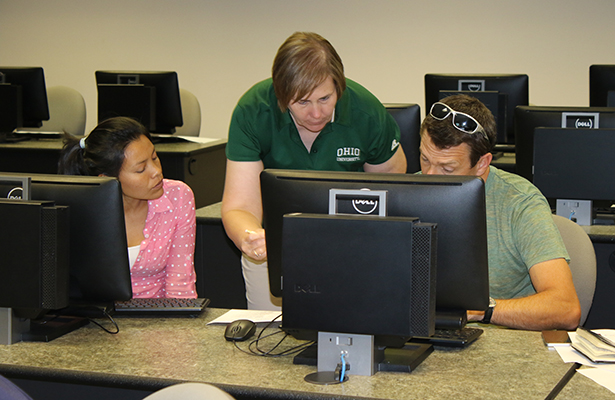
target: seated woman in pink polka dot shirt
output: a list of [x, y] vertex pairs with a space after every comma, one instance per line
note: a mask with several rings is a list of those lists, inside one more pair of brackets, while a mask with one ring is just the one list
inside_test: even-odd
[[87, 136], [80, 140], [73, 138], [66, 139], [59, 166], [59, 174], [109, 176], [118, 178], [122, 187], [125, 221], [131, 272], [133, 298], [157, 298], [161, 297], [196, 298], [194, 258], [196, 224], [194, 195], [189, 186], [180, 181], [163, 179], [162, 169], [149, 133], [144, 126], [132, 119], [124, 117], [115, 117], [102, 122]]

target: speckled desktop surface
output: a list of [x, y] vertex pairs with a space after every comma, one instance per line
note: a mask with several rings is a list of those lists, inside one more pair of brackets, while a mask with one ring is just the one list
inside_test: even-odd
[[[249, 394], [263, 398], [332, 398], [345, 396], [396, 399], [434, 399], [438, 398], [475, 399], [481, 398], [540, 399], [545, 397], [569, 368], [554, 351], [548, 350], [543, 343], [540, 333], [505, 329], [487, 328], [477, 341], [465, 349], [436, 349], [413, 373], [379, 372], [372, 376], [350, 376], [349, 381], [340, 385], [320, 386], [304, 382], [304, 376], [316, 371], [316, 367], [292, 364], [292, 357], [268, 358], [244, 354], [223, 338], [224, 325], [206, 325], [227, 310], [209, 309], [199, 318], [139, 319], [117, 318], [121, 333], [112, 336], [92, 324], [48, 343], [20, 343], [0, 347], [0, 373], [21, 379], [33, 379], [116, 387], [156, 389], [178, 381], [201, 381], [217, 385], [237, 396]], [[613, 393], [577, 373], [560, 394], [557, 399], [600, 398], [615, 398]], [[285, 341], [289, 346], [300, 343], [291, 338]], [[239, 345], [247, 349], [247, 342]]]

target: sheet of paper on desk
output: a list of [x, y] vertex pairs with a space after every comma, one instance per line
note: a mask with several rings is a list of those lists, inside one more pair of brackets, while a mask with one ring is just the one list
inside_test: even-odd
[[[570, 346], [563, 346], [557, 347], [555, 349], [565, 363], [573, 363], [577, 362], [587, 367], [578, 369], [577, 372], [591, 379], [598, 384], [614, 392], [615, 392], [615, 363], [594, 363]], [[610, 339], [615, 339], [615, 330], [594, 330], [597, 332], [608, 337]], [[573, 340], [575, 333], [570, 331], [571, 340]]]
[[578, 372], [591, 379], [598, 384], [606, 388], [615, 393], [615, 371], [611, 371], [599, 368], [583, 368], [578, 370]]
[[247, 319], [252, 321], [256, 323], [267, 323], [273, 321], [275, 318], [277, 322], [281, 322], [281, 311], [253, 310], [237, 309], [233, 309], [220, 316], [207, 324], [227, 324], [236, 320], [241, 319]]
[[186, 140], [192, 142], [204, 144], [219, 140], [218, 138], [209, 138], [193, 136], [176, 136]]
[[573, 363], [577, 362], [580, 364], [591, 367], [594, 367], [610, 371], [615, 373], [615, 364], [611, 363], [594, 363], [581, 354], [570, 346], [555, 347], [555, 349], [565, 363]]

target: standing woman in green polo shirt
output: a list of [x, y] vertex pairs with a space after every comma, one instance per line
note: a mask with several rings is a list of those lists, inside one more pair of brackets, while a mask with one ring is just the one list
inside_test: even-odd
[[278, 309], [282, 300], [271, 297], [269, 290], [265, 233], [262, 227], [262, 208], [259, 175], [264, 168], [405, 173], [406, 159], [399, 143], [400, 135], [398, 126], [377, 98], [362, 86], [345, 77], [342, 61], [332, 45], [320, 35], [313, 33], [296, 32], [281, 45], [274, 60], [271, 78], [258, 83], [248, 90], [239, 101], [232, 115], [226, 152], [227, 158], [226, 180], [222, 205], [222, 218], [227, 234], [242, 252], [242, 265], [246, 286], [246, 295], [249, 309]]

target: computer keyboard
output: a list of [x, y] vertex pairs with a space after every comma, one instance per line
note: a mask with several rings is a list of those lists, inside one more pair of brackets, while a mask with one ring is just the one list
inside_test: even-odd
[[126, 316], [149, 316], [153, 317], [162, 316], [198, 316], [201, 312], [205, 310], [211, 300], [204, 298], [189, 299], [181, 298], [137, 298], [125, 301], [116, 301], [114, 305], [115, 307], [115, 315]]
[[478, 328], [465, 327], [461, 329], [436, 329], [435, 334], [430, 337], [413, 337], [409, 342], [425, 343], [429, 343], [435, 346], [460, 347], [466, 346], [476, 340], [483, 332], [483, 329]]

